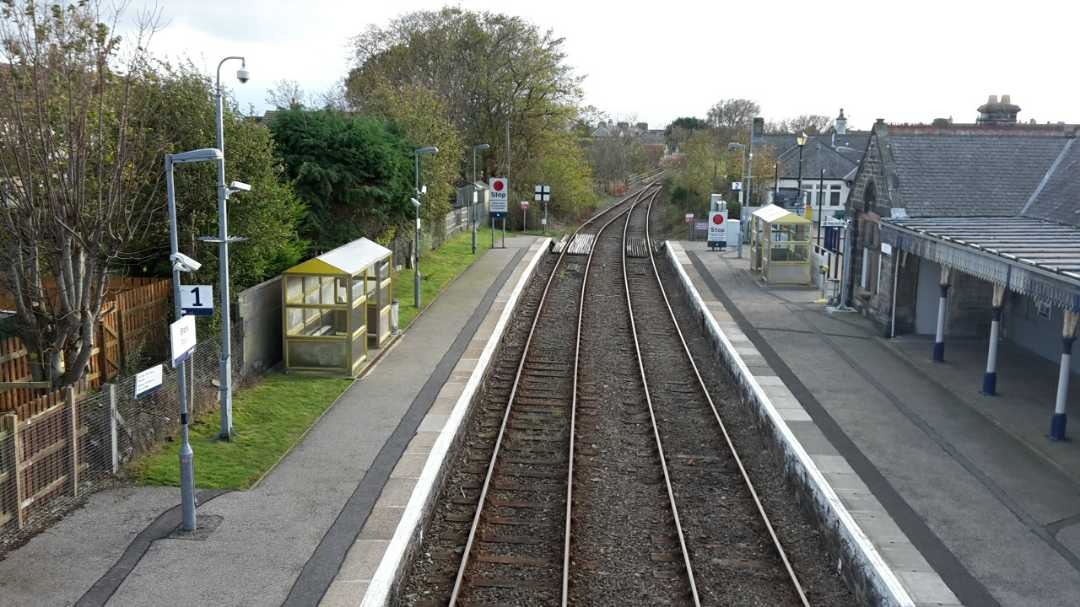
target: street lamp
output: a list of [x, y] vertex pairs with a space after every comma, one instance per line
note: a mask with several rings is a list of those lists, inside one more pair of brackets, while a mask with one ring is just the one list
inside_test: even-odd
[[802, 131], [796, 138], [796, 142], [799, 150], [798, 169], [797, 185], [798, 193], [798, 204], [801, 209], [802, 205], [803, 196], [801, 187], [802, 183], [802, 169], [803, 151], [804, 147], [807, 142], [807, 135]]
[[475, 256], [477, 249], [477, 224], [475, 214], [475, 206], [477, 202], [478, 194], [476, 189], [477, 177], [476, 171], [477, 155], [477, 151], [487, 150], [490, 148], [490, 144], [483, 143], [472, 146], [473, 161], [472, 182], [473, 180], [472, 193], [473, 199], [470, 208], [470, 221], [472, 233], [472, 252]]
[[419, 251], [421, 230], [421, 221], [420, 214], [421, 202], [416, 198], [409, 199], [415, 208], [416, 218], [416, 244], [414, 247], [414, 258], [413, 262], [414, 272], [414, 307], [419, 309], [421, 304], [421, 294], [420, 259]]
[[230, 60], [241, 60], [241, 68], [237, 70], [236, 76], [240, 83], [246, 83], [251, 76], [246, 67], [246, 59], [242, 56], [228, 56], [221, 60], [217, 66], [215, 95], [216, 101], [216, 138], [217, 148], [220, 152], [217, 158], [218, 178], [217, 190], [218, 196], [218, 238], [202, 238], [206, 242], [216, 242], [219, 247], [219, 270], [222, 329], [221, 357], [219, 362], [220, 418], [219, 439], [231, 440], [232, 425], [231, 329], [229, 265], [229, 241], [238, 241], [243, 239], [230, 237], [228, 233], [228, 220], [227, 201], [231, 193], [238, 191], [250, 191], [250, 185], [245, 189], [233, 189], [226, 186], [225, 173], [223, 122], [223, 95], [221, 83], [221, 67]]
[[414, 149], [415, 165], [415, 182], [416, 198], [411, 199], [416, 209], [416, 233], [414, 251], [414, 307], [419, 309], [421, 305], [421, 277], [419, 265], [420, 259], [421, 235], [420, 208], [421, 204], [418, 199], [420, 198], [422, 193], [420, 183], [421, 157], [425, 155], [434, 155], [438, 153], [439, 149], [433, 145]]
[[[174, 297], [174, 312], [177, 321], [181, 318], [182, 312], [180, 295], [181, 289], [180, 272], [194, 272], [202, 265], [179, 252], [174, 179], [174, 165], [218, 160], [222, 158], [221, 150], [213, 148], [203, 148], [176, 154], [166, 154], [165, 159], [168, 210], [170, 225], [170, 256]], [[187, 375], [187, 361], [183, 361], [180, 366], [178, 376], [181, 434], [181, 444], [179, 456], [181, 483], [181, 500], [183, 528], [187, 531], [194, 531], [196, 527], [193, 464], [193, 452], [189, 439], [189, 418]]]

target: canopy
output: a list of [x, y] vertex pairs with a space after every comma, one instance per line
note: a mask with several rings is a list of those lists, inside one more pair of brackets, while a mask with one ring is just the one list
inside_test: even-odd
[[390, 250], [366, 238], [360, 238], [300, 264], [287, 270], [285, 274], [341, 274], [354, 275], [369, 267], [378, 261], [392, 255]]
[[795, 214], [775, 204], [769, 204], [752, 213], [753, 216], [760, 219], [766, 223], [773, 224], [807, 224], [812, 222], [810, 220]]

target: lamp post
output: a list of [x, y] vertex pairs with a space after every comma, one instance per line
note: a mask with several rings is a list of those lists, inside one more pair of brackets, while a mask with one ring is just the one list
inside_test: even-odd
[[421, 305], [421, 275], [419, 265], [420, 261], [421, 235], [420, 204], [419, 199], [422, 193], [420, 182], [421, 157], [425, 155], [433, 155], [438, 153], [438, 148], [433, 145], [414, 149], [415, 167], [415, 182], [416, 198], [411, 199], [416, 209], [416, 232], [414, 250], [414, 307], [419, 309]]
[[802, 170], [803, 150], [808, 138], [804, 131], [796, 137], [796, 142], [799, 150], [797, 186], [798, 192], [798, 204], [800, 208], [803, 206], [802, 181]]
[[[170, 259], [172, 266], [174, 309], [175, 316], [178, 321], [182, 315], [180, 299], [181, 283], [180, 272], [184, 271], [188, 272], [197, 270], [200, 264], [179, 253], [174, 180], [174, 165], [218, 160], [222, 158], [221, 150], [213, 148], [204, 148], [176, 154], [166, 154], [165, 162], [167, 198], [170, 227]], [[194, 531], [196, 527], [193, 462], [194, 455], [189, 441], [189, 418], [187, 375], [187, 360], [181, 362], [177, 376], [179, 395], [181, 434], [181, 445], [179, 455], [181, 486], [181, 499], [183, 528], [187, 531]]]
[[822, 214], [823, 210], [824, 180], [824, 170], [823, 167], [820, 171], [818, 195], [817, 224], [816, 243], [819, 248], [821, 245], [821, 234], [823, 218]]
[[472, 235], [472, 252], [475, 256], [477, 249], [477, 223], [475, 215], [475, 210], [478, 194], [476, 189], [477, 177], [476, 169], [477, 159], [477, 151], [486, 150], [490, 148], [489, 144], [483, 143], [472, 146], [473, 164], [472, 177], [473, 185], [472, 189], [473, 195], [472, 205], [470, 207], [470, 220]]
[[219, 270], [222, 329], [221, 357], [219, 362], [220, 420], [219, 439], [231, 440], [232, 424], [231, 333], [230, 287], [229, 272], [229, 243], [240, 239], [230, 237], [228, 233], [228, 221], [227, 202], [230, 192], [226, 185], [223, 132], [223, 96], [221, 84], [221, 67], [230, 60], [240, 60], [242, 65], [235, 75], [242, 84], [247, 82], [250, 76], [246, 66], [246, 59], [241, 56], [230, 56], [221, 60], [217, 66], [215, 95], [216, 99], [216, 138], [217, 148], [220, 152], [217, 158], [218, 178], [217, 190], [218, 196], [218, 238], [203, 238], [208, 242], [217, 242], [219, 247]]

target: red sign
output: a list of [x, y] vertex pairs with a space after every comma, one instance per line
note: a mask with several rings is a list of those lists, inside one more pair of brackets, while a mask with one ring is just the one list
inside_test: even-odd
[[722, 224], [725, 220], [724, 216], [722, 214], [716, 213], [712, 218], [713, 223], [717, 225], [718, 225]]
[[505, 187], [505, 181], [500, 179], [492, 180], [492, 188], [497, 192], [502, 192]]
[[528, 209], [529, 207], [529, 202], [524, 200], [520, 202], [520, 205], [522, 209]]

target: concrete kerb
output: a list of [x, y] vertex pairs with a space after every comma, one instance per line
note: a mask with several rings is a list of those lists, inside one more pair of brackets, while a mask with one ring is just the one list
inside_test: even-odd
[[666, 247], [667, 255], [703, 324], [715, 348], [739, 384], [744, 398], [757, 409], [759, 417], [768, 422], [770, 429], [782, 451], [786, 464], [796, 480], [815, 500], [817, 513], [849, 565], [848, 576], [852, 576], [858, 585], [873, 593], [876, 604], [892, 607], [915, 607], [915, 602], [869, 538], [857, 523], [823, 473], [791, 430], [780, 411], [713, 316], [683, 267], [683, 262], [690, 263], [679, 243], [668, 242]]
[[523, 291], [541, 258], [548, 250], [551, 238], [543, 238], [533, 244], [535, 251], [507, 299], [493, 330], [477, 360], [473, 369], [445, 424], [432, 448], [388, 546], [370, 582], [361, 605], [365, 607], [380, 607], [387, 604], [391, 592], [399, 586], [406, 564], [421, 541], [423, 530], [429, 519], [446, 472], [447, 456], [462, 438], [460, 432], [469, 414], [475, 397]]

